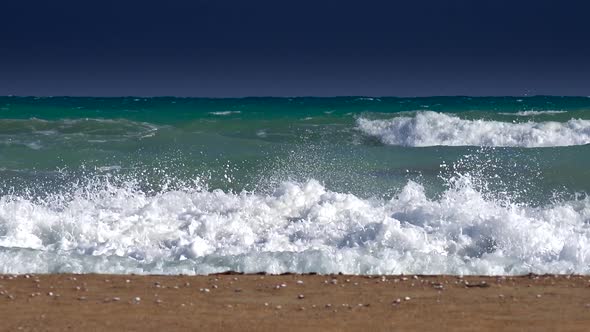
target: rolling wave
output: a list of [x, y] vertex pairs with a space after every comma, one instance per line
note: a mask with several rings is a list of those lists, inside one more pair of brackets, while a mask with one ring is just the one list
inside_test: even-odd
[[58, 134], [78, 134], [101, 135], [127, 135], [144, 134], [158, 130], [158, 126], [145, 122], [138, 122], [125, 119], [111, 119], [91, 118], [46, 120], [34, 118], [28, 119], [0, 119], [0, 135], [8, 135], [21, 134], [51, 136]]
[[47, 145], [60, 144], [70, 144], [77, 141], [81, 141], [89, 143], [101, 143], [123, 141], [129, 139], [141, 139], [154, 136], [160, 127], [146, 122], [138, 122], [125, 119], [105, 119], [89, 118], [73, 119], [47, 120], [32, 118], [30, 119], [0, 119], [0, 146], [25, 146], [34, 150], [41, 149]]
[[372, 120], [361, 117], [357, 121], [357, 129], [367, 135], [375, 137], [385, 144], [413, 147], [438, 146], [480, 146], [503, 147], [548, 147], [590, 144], [590, 120], [572, 119], [566, 122], [532, 122], [514, 123], [483, 120], [465, 120], [453, 115], [427, 111], [416, 112], [414, 117], [397, 117], [385, 120]]
[[104, 185], [102, 189], [82, 190], [73, 195], [56, 195], [42, 201], [9, 195], [0, 198], [0, 273], [56, 272], [151, 273], [177, 273], [200, 274], [231, 270], [250, 272], [303, 272], [371, 274], [376, 273], [475, 274], [566, 273], [590, 273], [590, 199], [560, 202], [540, 207], [516, 205], [487, 198], [475, 189], [469, 177], [459, 177], [439, 199], [428, 198], [421, 184], [411, 181], [391, 200], [364, 199], [354, 195], [330, 191], [314, 180], [303, 183], [284, 182], [272, 194], [234, 193], [196, 189], [175, 190], [148, 195], [128, 187]]

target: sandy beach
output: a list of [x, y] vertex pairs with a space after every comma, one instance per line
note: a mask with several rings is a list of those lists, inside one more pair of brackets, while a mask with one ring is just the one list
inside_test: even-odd
[[455, 331], [496, 331], [500, 330], [521, 331], [585, 331], [590, 323], [590, 276], [574, 276], [531, 275], [515, 277], [397, 276], [297, 275], [258, 275], [224, 274], [201, 276], [75, 275], [59, 274], [55, 275], [5, 275], [0, 277], [0, 295], [1, 331], [58, 331], [67, 330], [90, 331], [98, 330], [125, 331], [199, 330], [248, 331], [304, 330], [349, 331], [371, 330], [380, 331], [440, 330]]

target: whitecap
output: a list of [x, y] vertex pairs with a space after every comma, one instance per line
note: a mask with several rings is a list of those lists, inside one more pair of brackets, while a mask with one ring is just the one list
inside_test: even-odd
[[217, 111], [215, 112], [209, 112], [209, 114], [214, 115], [223, 116], [235, 114], [239, 114], [242, 112], [240, 111]]
[[436, 199], [427, 197], [423, 185], [411, 181], [391, 200], [367, 199], [350, 194], [331, 191], [313, 179], [305, 183], [284, 182], [272, 194], [240, 193], [194, 189], [175, 190], [149, 195], [131, 188], [106, 185], [101, 189], [83, 190], [76, 194], [50, 197], [41, 201], [10, 195], [0, 198], [0, 273], [27, 273], [68, 272], [201, 274], [230, 270], [249, 272], [304, 272], [368, 274], [467, 274], [590, 273], [590, 199], [560, 202], [538, 207], [512, 204], [488, 198], [473, 187], [470, 177], [456, 177], [449, 189]]
[[385, 120], [373, 120], [362, 118], [357, 119], [357, 129], [367, 135], [375, 137], [385, 144], [416, 147], [435, 146], [441, 145], [448, 146], [481, 146], [504, 147], [544, 147], [582, 145], [590, 143], [590, 120], [572, 119], [566, 122], [533, 122], [513, 123], [483, 120], [466, 120], [453, 115], [427, 111], [419, 111], [413, 117], [401, 116]]
[[528, 116], [549, 115], [553, 115], [567, 113], [567, 111], [557, 110], [547, 110], [545, 111], [521, 111], [513, 113], [504, 112], [498, 113], [498, 114], [510, 116], [524, 116], [524, 117]]

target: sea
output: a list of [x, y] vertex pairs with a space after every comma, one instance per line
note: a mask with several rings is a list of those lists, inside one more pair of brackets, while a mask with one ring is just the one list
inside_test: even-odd
[[590, 274], [590, 97], [535, 96], [531, 97], [437, 97], [415, 98], [374, 97], [298, 98], [144, 98], [18, 97], [0, 97], [0, 273], [42, 273], [205, 274], [226, 271], [288, 273], [512, 275], [529, 273]]

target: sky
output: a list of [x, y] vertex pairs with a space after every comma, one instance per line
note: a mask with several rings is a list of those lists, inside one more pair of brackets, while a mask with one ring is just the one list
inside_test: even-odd
[[517, 95], [590, 95], [590, 28], [587, 23], [590, 2], [579, 0], [462, 0], [364, 1], [178, 0], [157, 1], [149, 0], [5, 0], [0, 11], [0, 95], [143, 96], [241, 97], [248, 96], [344, 96]]

